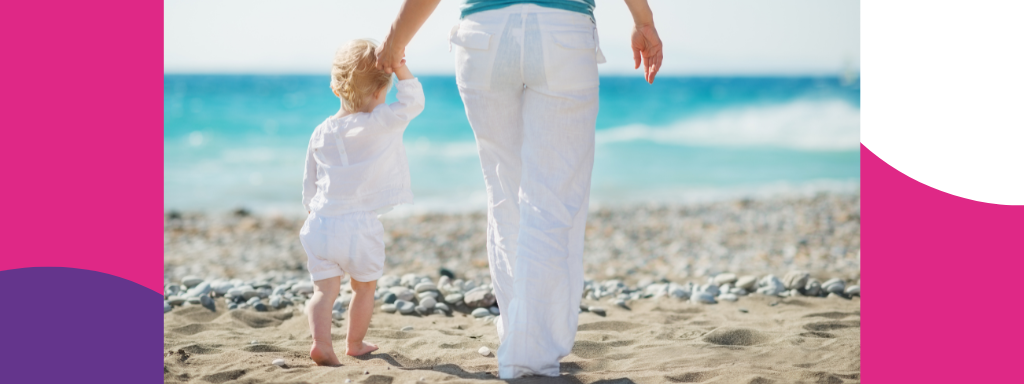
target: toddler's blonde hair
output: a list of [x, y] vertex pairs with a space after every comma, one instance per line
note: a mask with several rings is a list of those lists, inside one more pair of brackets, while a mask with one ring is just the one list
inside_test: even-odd
[[346, 111], [352, 113], [359, 112], [365, 105], [369, 96], [378, 90], [390, 88], [391, 82], [391, 75], [376, 68], [376, 59], [375, 50], [377, 46], [373, 41], [362, 39], [356, 39], [349, 42], [337, 50], [333, 60], [331, 75], [331, 88], [339, 94], [342, 101], [342, 108]]

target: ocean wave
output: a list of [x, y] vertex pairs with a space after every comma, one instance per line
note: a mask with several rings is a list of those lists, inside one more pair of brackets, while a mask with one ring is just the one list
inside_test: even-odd
[[774, 147], [818, 151], [857, 150], [860, 142], [860, 112], [858, 108], [840, 100], [802, 100], [780, 105], [742, 107], [726, 109], [710, 114], [681, 120], [667, 127], [655, 127], [639, 124], [601, 130], [597, 131], [597, 144], [602, 145], [635, 141], [645, 141], [673, 145], [725, 147]]

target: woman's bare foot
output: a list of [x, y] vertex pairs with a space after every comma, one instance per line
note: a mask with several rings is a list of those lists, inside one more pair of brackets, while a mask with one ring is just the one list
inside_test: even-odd
[[346, 350], [346, 354], [350, 356], [358, 356], [366, 354], [374, 351], [378, 349], [378, 346], [367, 342], [363, 342], [354, 346], [351, 344], [349, 344]]
[[311, 359], [319, 366], [342, 366], [331, 345], [321, 346], [314, 342], [310, 352]]

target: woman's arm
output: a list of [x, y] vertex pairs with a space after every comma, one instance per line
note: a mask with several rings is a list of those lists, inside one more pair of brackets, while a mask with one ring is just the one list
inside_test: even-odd
[[662, 43], [654, 26], [653, 13], [648, 4], [647, 0], [624, 0], [633, 17], [635, 25], [632, 33], [631, 44], [634, 55], [635, 69], [640, 67], [642, 58], [644, 66], [645, 79], [648, 83], [653, 83], [655, 76], [660, 68], [663, 56], [662, 51]]
[[404, 49], [419, 29], [436, 8], [440, 0], [405, 0], [388, 34], [376, 51], [377, 57], [377, 68], [385, 71], [390, 74], [393, 70], [401, 65], [401, 61], [404, 57]]

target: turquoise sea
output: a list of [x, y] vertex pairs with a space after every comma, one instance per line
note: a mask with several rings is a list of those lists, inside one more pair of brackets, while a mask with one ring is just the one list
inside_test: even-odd
[[[597, 146], [592, 189], [592, 207], [643, 203], [681, 203], [737, 198], [859, 190], [859, 81], [846, 82], [837, 77], [658, 77], [654, 85], [645, 84], [639, 76], [601, 78], [600, 111], [597, 122]], [[164, 210], [219, 212], [242, 207], [262, 213], [301, 214], [301, 181], [306, 145], [314, 127], [338, 109], [339, 103], [329, 89], [329, 76], [204, 75], [167, 75], [164, 90]], [[484, 210], [484, 186], [472, 132], [452, 76], [420, 76], [426, 96], [426, 110], [410, 124], [405, 134], [416, 204], [396, 212]]]

